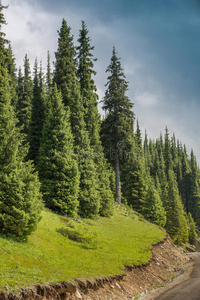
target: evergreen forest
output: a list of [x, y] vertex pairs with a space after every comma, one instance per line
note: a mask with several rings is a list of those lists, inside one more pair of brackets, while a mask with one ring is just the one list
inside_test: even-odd
[[180, 244], [188, 241], [194, 244], [196, 240], [196, 228], [200, 227], [200, 172], [194, 152], [188, 153], [186, 147], [174, 134], [170, 135], [168, 128], [155, 140], [150, 139], [147, 134], [142, 138], [139, 122], [135, 117], [132, 99], [127, 96], [128, 85], [120, 59], [115, 48], [111, 49], [111, 59], [106, 71], [105, 86], [105, 94], [101, 102], [105, 115], [101, 116], [98, 110], [99, 99], [95, 82], [95, 58], [93, 54], [94, 47], [91, 42], [86, 24], [82, 21], [76, 48], [71, 30], [65, 19], [62, 20], [61, 27], [58, 31], [58, 39], [53, 68], [51, 66], [50, 52], [47, 53], [47, 69], [45, 73], [41, 62], [36, 57], [33, 71], [31, 70], [28, 54], [24, 54], [24, 65], [17, 70], [11, 44], [6, 38], [2, 28], [6, 23], [3, 11], [8, 8], [0, 4], [0, 233], [24, 239], [35, 230], [43, 209], [45, 207], [61, 215], [94, 219], [99, 216], [112, 217], [115, 205], [126, 204], [151, 222], [159, 226], [164, 227], [175, 243]]

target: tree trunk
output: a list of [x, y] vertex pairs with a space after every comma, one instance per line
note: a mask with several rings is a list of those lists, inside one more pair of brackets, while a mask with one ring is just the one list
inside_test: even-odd
[[116, 201], [120, 206], [121, 204], [121, 189], [120, 174], [119, 161], [118, 157], [115, 162], [115, 166], [116, 178]]

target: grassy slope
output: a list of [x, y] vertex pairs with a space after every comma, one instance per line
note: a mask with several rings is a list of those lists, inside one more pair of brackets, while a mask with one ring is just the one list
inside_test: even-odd
[[[95, 221], [84, 220], [79, 223], [72, 220], [63, 221], [58, 215], [45, 211], [36, 231], [29, 238], [27, 243], [20, 243], [0, 236], [0, 289], [4, 289], [5, 286], [16, 289], [22, 286], [29, 286], [35, 283], [57, 282], [77, 278], [88, 278], [100, 276], [113, 275], [122, 274], [125, 265], [140, 264], [147, 262], [151, 256], [151, 249], [152, 245], [163, 239], [165, 235], [158, 227], [143, 220], [129, 209], [127, 217], [121, 214], [127, 211], [122, 208], [116, 208], [115, 215], [111, 218], [100, 218]], [[80, 243], [70, 240], [58, 232], [59, 229], [67, 227], [74, 227], [92, 237], [91, 243]]]

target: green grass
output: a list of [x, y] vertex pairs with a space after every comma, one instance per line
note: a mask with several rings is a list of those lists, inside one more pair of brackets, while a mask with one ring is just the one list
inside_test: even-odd
[[[72, 220], [60, 216], [48, 211], [43, 211], [41, 220], [36, 231], [29, 237], [27, 243], [22, 243], [0, 236], [0, 289], [2, 290], [6, 287], [10, 289], [16, 290], [24, 286], [30, 286], [36, 283], [58, 282], [78, 278], [90, 278], [100, 276], [116, 275], [123, 273], [124, 265], [139, 265], [147, 262], [150, 258], [152, 245], [163, 239], [166, 234], [156, 226], [148, 222], [130, 210], [127, 211], [124, 207], [117, 207], [114, 216], [110, 218], [100, 218], [97, 220]], [[81, 242], [73, 241], [68, 238], [69, 233], [78, 234], [81, 236]]]

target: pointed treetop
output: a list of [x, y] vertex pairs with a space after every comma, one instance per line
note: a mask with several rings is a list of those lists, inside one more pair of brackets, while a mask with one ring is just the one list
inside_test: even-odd
[[106, 85], [107, 89], [103, 101], [102, 101], [104, 104], [102, 108], [106, 111], [110, 113], [111, 112], [118, 112], [122, 111], [131, 114], [130, 118], [134, 118], [134, 115], [132, 111], [133, 105], [128, 98], [126, 94], [128, 90], [128, 82], [124, 79], [126, 78], [124, 74], [123, 69], [121, 65], [120, 58], [117, 57], [117, 53], [114, 46], [113, 46], [113, 50], [111, 59], [110, 64], [107, 68], [106, 72], [109, 72], [110, 74], [107, 79], [107, 81]]
[[48, 50], [47, 57], [47, 66], [46, 81], [46, 88], [47, 94], [49, 94], [52, 86], [52, 77], [51, 68], [50, 57], [50, 53]]

